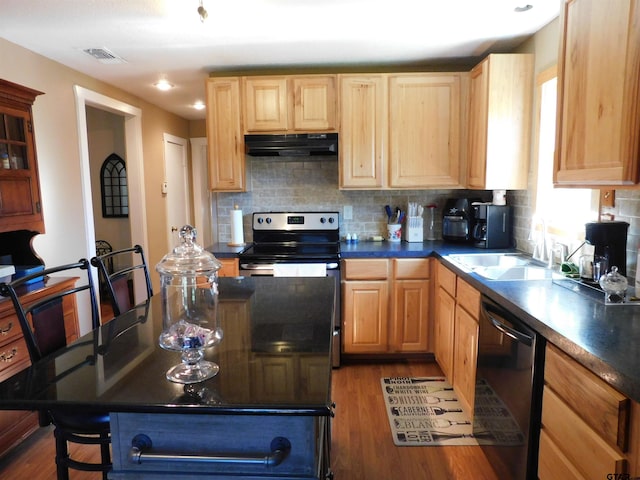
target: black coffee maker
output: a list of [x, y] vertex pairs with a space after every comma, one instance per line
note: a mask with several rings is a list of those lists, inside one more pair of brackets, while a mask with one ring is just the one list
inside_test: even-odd
[[606, 272], [608, 272], [612, 266], [618, 267], [618, 272], [622, 275], [626, 275], [626, 251], [627, 233], [629, 224], [621, 221], [608, 221], [604, 222], [590, 222], [585, 225], [585, 239], [587, 243], [594, 246], [594, 262], [603, 259], [606, 263]]
[[511, 218], [512, 216], [511, 207], [506, 205], [495, 205], [484, 203], [475, 203], [471, 206], [474, 217], [474, 226], [472, 235], [474, 246], [481, 248], [507, 248], [512, 246], [512, 233]]

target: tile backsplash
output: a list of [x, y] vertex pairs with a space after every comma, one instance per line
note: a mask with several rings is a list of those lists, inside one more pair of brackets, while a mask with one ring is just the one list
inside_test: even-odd
[[[231, 212], [236, 204], [243, 212], [245, 242], [252, 242], [251, 213], [261, 211], [296, 211], [332, 210], [339, 211], [341, 220], [340, 230], [341, 238], [349, 234], [357, 234], [359, 239], [367, 240], [376, 235], [386, 236], [386, 222], [385, 205], [406, 209], [409, 201], [423, 205], [436, 204], [436, 236], [441, 238], [442, 212], [446, 199], [453, 197], [478, 196], [487, 200], [491, 200], [491, 192], [443, 189], [437, 190], [339, 190], [338, 185], [338, 162], [334, 160], [312, 160], [293, 157], [284, 159], [269, 157], [247, 157], [247, 173], [248, 191], [244, 193], [218, 193], [213, 196], [215, 219], [213, 238], [220, 242], [225, 243], [231, 240]], [[508, 191], [507, 202], [514, 207], [514, 233], [518, 248], [527, 251], [526, 239], [531, 216], [527, 191]], [[347, 221], [343, 218], [344, 206], [352, 206], [353, 218]]]

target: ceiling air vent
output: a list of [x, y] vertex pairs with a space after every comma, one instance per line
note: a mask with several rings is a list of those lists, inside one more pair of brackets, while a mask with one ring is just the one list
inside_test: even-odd
[[106, 64], [115, 64], [126, 63], [126, 61], [112, 52], [105, 48], [90, 48], [82, 50], [96, 59], [101, 63]]

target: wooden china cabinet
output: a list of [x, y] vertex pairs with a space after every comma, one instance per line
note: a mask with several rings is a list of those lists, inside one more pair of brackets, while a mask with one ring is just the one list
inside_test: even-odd
[[0, 232], [26, 230], [43, 233], [44, 229], [33, 128], [32, 113], [32, 106], [36, 98], [41, 92], [0, 79]]

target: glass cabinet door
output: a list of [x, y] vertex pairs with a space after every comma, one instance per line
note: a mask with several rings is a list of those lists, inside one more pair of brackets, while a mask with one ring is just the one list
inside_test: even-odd
[[6, 113], [0, 115], [0, 170], [12, 170], [29, 169], [29, 164], [27, 154], [27, 137], [26, 133], [28, 120], [25, 115], [21, 115], [17, 111], [15, 115]]

